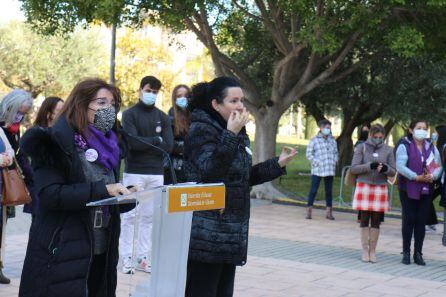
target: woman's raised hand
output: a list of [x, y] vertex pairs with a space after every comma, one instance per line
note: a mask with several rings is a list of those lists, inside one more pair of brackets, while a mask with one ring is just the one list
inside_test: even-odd
[[233, 111], [230, 116], [228, 120], [227, 129], [237, 135], [248, 122], [249, 120], [249, 111], [248, 113], [245, 107], [242, 112], [237, 111]]
[[294, 157], [298, 153], [297, 148], [287, 147], [289, 146], [284, 146], [280, 155], [279, 158], [278, 162], [281, 167], [284, 167], [291, 162]]

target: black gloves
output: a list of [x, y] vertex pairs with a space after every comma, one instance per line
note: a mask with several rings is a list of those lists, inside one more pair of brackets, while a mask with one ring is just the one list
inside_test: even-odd
[[[376, 162], [373, 162], [370, 164], [370, 168], [373, 170], [375, 170], [379, 167], [380, 163]], [[386, 164], [381, 164], [382, 166], [382, 170], [381, 168], [380, 173], [384, 173], [388, 171], [389, 168], [388, 167]]]
[[376, 170], [378, 168], [379, 164], [378, 162], [374, 162], [370, 164], [370, 168], [373, 170]]

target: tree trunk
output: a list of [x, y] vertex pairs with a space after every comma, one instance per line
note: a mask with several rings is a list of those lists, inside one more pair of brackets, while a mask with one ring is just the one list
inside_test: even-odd
[[352, 133], [343, 133], [338, 137], [337, 141], [339, 153], [339, 160], [337, 170], [338, 177], [341, 173], [343, 167], [346, 166], [351, 165], [351, 163], [353, 155], [353, 148]]
[[[275, 156], [276, 156], [276, 137], [280, 118], [283, 113], [275, 108], [268, 108], [263, 114], [255, 116], [256, 126], [256, 131], [253, 156], [253, 165], [267, 160]], [[268, 182], [261, 185], [256, 186], [252, 188], [251, 196], [260, 199], [276, 199], [285, 195], [275, 188], [272, 182]]]
[[113, 24], [111, 30], [111, 43], [110, 62], [110, 69], [109, 78], [110, 84], [114, 85], [115, 83], [115, 67], [116, 47], [116, 24]]

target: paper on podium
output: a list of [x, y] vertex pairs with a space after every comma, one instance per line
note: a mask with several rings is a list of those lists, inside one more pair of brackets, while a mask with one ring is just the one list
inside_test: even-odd
[[136, 201], [141, 202], [151, 199], [153, 199], [158, 192], [163, 190], [164, 186], [157, 187], [151, 188], [150, 189], [133, 193], [126, 195], [119, 196], [91, 202], [86, 205], [92, 207], [99, 206], [114, 205], [125, 204], [136, 203]]

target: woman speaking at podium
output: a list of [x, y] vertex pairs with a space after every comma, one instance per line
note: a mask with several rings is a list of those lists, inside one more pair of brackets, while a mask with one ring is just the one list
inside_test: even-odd
[[247, 256], [249, 218], [250, 214], [250, 187], [275, 179], [285, 173], [285, 167], [292, 159], [297, 152], [291, 148], [284, 148], [280, 156], [252, 166], [252, 153], [249, 147], [250, 142], [245, 128], [249, 115], [244, 105], [244, 93], [238, 81], [228, 77], [219, 77], [208, 83], [199, 83], [193, 87], [190, 108], [192, 112], [190, 129], [185, 144], [186, 171], [188, 175], [188, 180], [206, 183], [223, 182], [226, 186], [226, 206], [224, 210], [194, 212], [190, 243], [186, 292], [186, 297], [225, 297], [233, 295], [235, 273], [236, 267], [246, 264]]
[[22, 138], [21, 147], [32, 159], [39, 200], [39, 211], [32, 225], [21, 280], [19, 297], [58, 297], [62, 296], [91, 297], [110, 297], [115, 296], [117, 281], [118, 246], [120, 231], [120, 216], [121, 206], [87, 207], [86, 203], [131, 192], [118, 182], [120, 161], [122, 154], [117, 127], [116, 114], [120, 107], [121, 99], [118, 89], [99, 79], [87, 79], [77, 84], [69, 96], [59, 117], [51, 128], [32, 127]]

